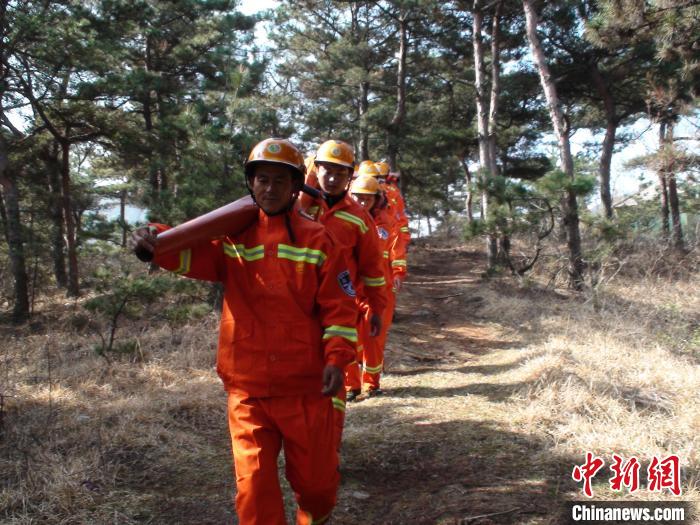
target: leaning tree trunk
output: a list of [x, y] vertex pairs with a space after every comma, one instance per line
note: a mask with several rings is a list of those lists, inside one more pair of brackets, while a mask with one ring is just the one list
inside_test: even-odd
[[[560, 158], [563, 170], [572, 182], [574, 178], [574, 167], [569, 138], [569, 131], [559, 104], [558, 95], [547, 64], [537, 33], [537, 18], [533, 8], [531, 0], [522, 0], [526, 18], [526, 30], [531, 49], [539, 74], [548, 105], [551, 119], [559, 144]], [[577, 290], [582, 289], [584, 281], [584, 263], [582, 256], [577, 197], [573, 188], [569, 188], [564, 199], [562, 200], [565, 226], [567, 234], [567, 242], [569, 254], [569, 278], [570, 286]]]
[[[69, 159], [70, 149], [70, 142], [66, 140], [61, 142], [61, 181], [63, 213], [66, 229], [66, 236], [68, 252], [68, 282], [67, 295], [71, 297], [76, 297], [80, 295], [79, 285], [79, 281], [75, 223], [72, 209], [71, 198], [70, 169]], [[69, 135], [68, 129], [65, 136]]]
[[[475, 0], [473, 12], [473, 44], [475, 64], [475, 79], [479, 156], [482, 187], [481, 204], [481, 213], [482, 221], [486, 222], [489, 218], [489, 193], [488, 188], [490, 179], [493, 174], [490, 171], [491, 166], [489, 141], [488, 116], [486, 92], [484, 49], [482, 38], [483, 14], [481, 10], [480, 0]], [[493, 234], [488, 234], [486, 239], [487, 257], [487, 265], [489, 270], [495, 268], [497, 256], [497, 240]]]

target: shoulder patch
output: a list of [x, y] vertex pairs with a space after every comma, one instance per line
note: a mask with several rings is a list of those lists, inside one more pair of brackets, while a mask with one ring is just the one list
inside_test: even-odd
[[389, 234], [386, 229], [385, 229], [382, 227], [377, 227], [377, 231], [380, 238], [384, 240], [388, 239], [389, 238]]
[[349, 271], [345, 270], [339, 274], [337, 278], [340, 286], [346, 295], [352, 297], [356, 297], [356, 293], [351, 280]]

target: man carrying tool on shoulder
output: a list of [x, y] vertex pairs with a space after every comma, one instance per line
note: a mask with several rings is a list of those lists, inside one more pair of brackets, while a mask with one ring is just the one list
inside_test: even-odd
[[[323, 194], [305, 207], [305, 211], [327, 227], [335, 237], [349, 263], [349, 283], [358, 293], [358, 304], [365, 304], [366, 308], [362, 313], [359, 322], [368, 324], [371, 337], [377, 337], [381, 331], [381, 319], [388, 301], [389, 289], [384, 275], [382, 253], [378, 236], [370, 215], [347, 194], [354, 167], [354, 155], [351, 146], [344, 142], [330, 139], [320, 146], [315, 157], [315, 165], [317, 172], [317, 186]], [[361, 392], [361, 384], [357, 382], [346, 385], [348, 401], [353, 401]], [[315, 181], [307, 179], [310, 186]], [[342, 429], [342, 414], [339, 420]]]
[[240, 525], [285, 525], [283, 500], [278, 480], [277, 461], [282, 446], [285, 454], [286, 474], [298, 502], [296, 525], [326, 524], [335, 505], [339, 478], [334, 406], [343, 402], [333, 396], [343, 388], [343, 369], [355, 358], [357, 309], [354, 290], [345, 277], [349, 272], [334, 240], [324, 227], [300, 215], [294, 205], [304, 181], [304, 161], [299, 151], [285, 139], [267, 139], [254, 147], [245, 165], [246, 184], [260, 211], [255, 222], [240, 233], [213, 240], [197, 241], [181, 251], [159, 253], [157, 232], [167, 231], [166, 225], [152, 225], [134, 232], [135, 250], [141, 258], [191, 278], [225, 283], [225, 295], [220, 325], [217, 370], [228, 393], [228, 417], [233, 449], [237, 488], [236, 505]]

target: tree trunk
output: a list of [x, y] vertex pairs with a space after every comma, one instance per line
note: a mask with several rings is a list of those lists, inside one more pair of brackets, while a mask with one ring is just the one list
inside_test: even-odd
[[[537, 33], [537, 18], [533, 8], [531, 0], [522, 0], [526, 18], [526, 30], [532, 54], [536, 64], [547, 101], [554, 130], [559, 142], [560, 158], [563, 170], [569, 179], [573, 181], [574, 177], [574, 167], [569, 138], [569, 131], [565, 123], [564, 117], [559, 104], [557, 92], [550, 73]], [[569, 255], [569, 278], [570, 286], [577, 290], [582, 289], [584, 281], [584, 263], [582, 257], [577, 198], [575, 193], [571, 187], [562, 202]]]
[[[481, 215], [482, 221], [486, 222], [489, 217], [488, 211], [489, 201], [488, 183], [491, 176], [490, 170], [491, 164], [489, 143], [488, 114], [486, 103], [485, 66], [482, 36], [483, 16], [481, 9], [480, 0], [475, 0], [473, 12], [473, 43], [475, 66], [475, 80], [479, 151], [480, 171], [480, 176], [483, 188], [481, 198]], [[496, 237], [492, 234], [488, 234], [486, 238], [487, 266], [489, 270], [495, 268], [497, 256], [497, 244]]]
[[398, 143], [406, 111], [406, 67], [407, 43], [407, 27], [406, 14], [402, 12], [399, 21], [399, 44], [397, 74], [397, 101], [395, 111], [391, 121], [388, 127], [389, 133], [388, 148], [390, 171], [397, 171]]
[[125, 216], [126, 198], [126, 190], [122, 189], [120, 193], [120, 208], [119, 223], [121, 227], [122, 231], [122, 238], [121, 245], [124, 249], [127, 245], [127, 232], [128, 228]]
[[673, 135], [675, 123], [671, 122], [667, 125], [665, 141], [665, 157], [667, 160], [666, 176], [668, 185], [668, 203], [670, 211], [672, 228], [672, 239], [674, 247], [677, 251], [682, 252], [685, 250], [682, 230], [679, 201], [677, 189], [674, 160], [675, 156]]
[[369, 82], [365, 81], [361, 81], [359, 86], [360, 96], [359, 112], [360, 118], [360, 161], [369, 160], [369, 139], [367, 125], [368, 97], [369, 91]]
[[[670, 238], [669, 200], [667, 177], [666, 171], [667, 167], [667, 163], [661, 159], [659, 165], [657, 174], [659, 179], [659, 188], [661, 203], [661, 209], [660, 207], [662, 235], [664, 239], [667, 243]], [[659, 126], [659, 151], [662, 152], [666, 141], [666, 131], [667, 123], [662, 121]]]
[[615, 106], [614, 101], [609, 89], [598, 68], [597, 64], [593, 64], [590, 69], [592, 78], [598, 92], [603, 100], [606, 114], [606, 131], [602, 147], [599, 170], [600, 186], [600, 196], [606, 218], [612, 219], [614, 213], [610, 186], [611, 164], [616, 136], [617, 120], [615, 114]]
[[[76, 238], [75, 223], [72, 210], [71, 199], [70, 168], [69, 160], [70, 148], [70, 143], [67, 141], [61, 141], [61, 182], [63, 213], [66, 229], [66, 237], [68, 252], [68, 282], [67, 295], [70, 297], [76, 297], [80, 295]], [[65, 136], [69, 135], [68, 129]]]
[[469, 169], [467, 160], [465, 156], [462, 156], [460, 159], [463, 169], [465, 173], [466, 189], [466, 193], [465, 206], [467, 216], [467, 220], [468, 224], [472, 224], [474, 220], [473, 215], [473, 204], [472, 181], [472, 175]]
[[61, 167], [58, 157], [58, 142], [54, 141], [48, 150], [46, 158], [46, 163], [48, 183], [50, 194], [50, 206], [51, 228], [50, 236], [51, 242], [51, 252], [53, 263], [54, 276], [56, 283], [59, 288], [66, 288], [68, 283], [65, 260], [65, 251], [64, 228], [62, 200], [61, 179], [60, 171]]
[[12, 315], [13, 321], [19, 323], [29, 318], [29, 300], [28, 285], [20, 209], [20, 195], [14, 175], [8, 172], [7, 144], [4, 138], [0, 133], [0, 183], [3, 188], [3, 194], [7, 215], [7, 227], [10, 269], [14, 279], [14, 297], [15, 301]]

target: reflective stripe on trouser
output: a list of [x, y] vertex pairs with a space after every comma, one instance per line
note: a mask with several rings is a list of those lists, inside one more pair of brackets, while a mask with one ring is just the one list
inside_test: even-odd
[[369, 326], [361, 330], [361, 342], [364, 348], [363, 355], [363, 368], [362, 379], [363, 387], [371, 389], [379, 388], [381, 373], [383, 369], [384, 351], [388, 332], [391, 325], [395, 303], [395, 294], [389, 293], [389, 300], [382, 317], [382, 328], [379, 335], [376, 337], [369, 336]]
[[[362, 365], [363, 361], [364, 350], [362, 342], [358, 342], [356, 353], [356, 359], [345, 367], [345, 391], [360, 390], [362, 385], [361, 382]], [[360, 326], [357, 334], [361, 334], [362, 327]]]
[[286, 525], [282, 496], [278, 480], [277, 459], [283, 444], [286, 464], [285, 474], [295, 494], [298, 506], [297, 525], [322, 522], [331, 512], [336, 502], [336, 494], [340, 478], [338, 471], [338, 459], [336, 444], [335, 412], [331, 398], [318, 395], [260, 398], [251, 398], [235, 393], [228, 393], [228, 419], [232, 442], [237, 485], [236, 506], [240, 525]]

